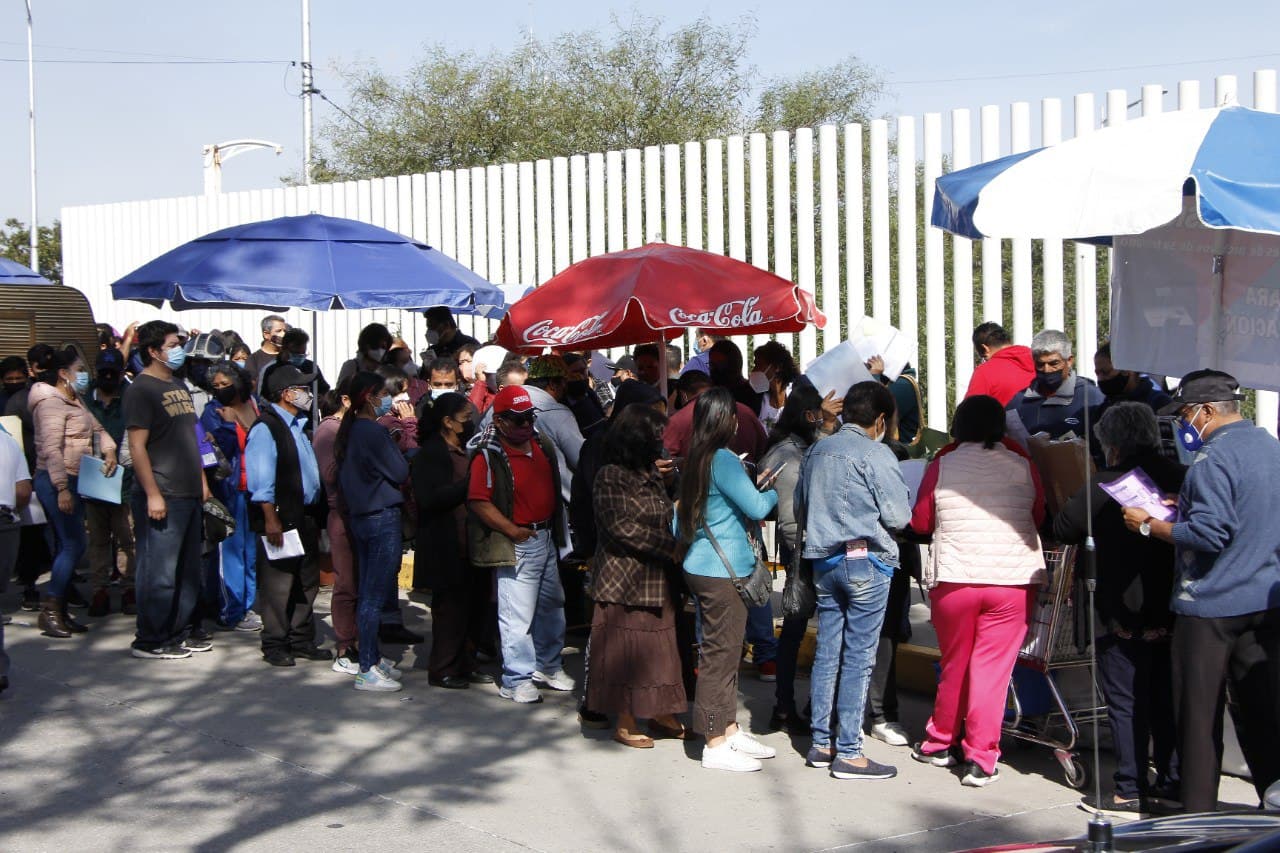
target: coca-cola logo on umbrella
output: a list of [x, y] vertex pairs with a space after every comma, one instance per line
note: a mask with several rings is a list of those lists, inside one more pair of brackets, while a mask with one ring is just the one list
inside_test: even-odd
[[679, 307], [672, 308], [669, 314], [670, 319], [674, 324], [709, 328], [739, 328], [761, 324], [764, 320], [762, 312], [756, 308], [760, 297], [751, 297], [744, 300], [729, 301], [707, 311], [699, 312], [688, 312]]
[[523, 339], [528, 344], [564, 345], [591, 338], [599, 333], [603, 327], [606, 314], [599, 314], [587, 318], [577, 324], [570, 326], [556, 326], [552, 320], [540, 320], [530, 325], [523, 333]]

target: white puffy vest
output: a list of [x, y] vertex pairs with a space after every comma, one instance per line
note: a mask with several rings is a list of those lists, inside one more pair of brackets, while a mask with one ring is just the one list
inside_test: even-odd
[[924, 580], [930, 588], [940, 582], [1001, 585], [1043, 584], [1046, 576], [1041, 545], [1032, 512], [1036, 489], [1030, 473], [1031, 462], [999, 444], [987, 451], [980, 443], [966, 443], [942, 457], [935, 495], [936, 523]]

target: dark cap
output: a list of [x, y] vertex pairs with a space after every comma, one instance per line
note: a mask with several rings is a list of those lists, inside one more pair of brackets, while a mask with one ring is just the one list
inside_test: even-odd
[[630, 371], [634, 373], [637, 369], [636, 360], [630, 355], [624, 355], [615, 362], [607, 362], [606, 365], [612, 371], [625, 370]]
[[610, 420], [615, 420], [623, 410], [632, 405], [650, 406], [665, 401], [660, 391], [647, 383], [632, 379], [628, 379], [621, 383], [616, 390]]
[[122, 372], [124, 368], [124, 358], [122, 353], [118, 349], [110, 348], [98, 352], [95, 365], [96, 372], [112, 371]]
[[306, 387], [312, 384], [316, 378], [314, 374], [304, 374], [291, 364], [277, 364], [272, 366], [265, 371], [265, 392], [268, 399], [277, 399], [286, 389], [294, 387]]
[[1192, 372], [1183, 377], [1178, 387], [1172, 395], [1172, 402], [1161, 409], [1159, 413], [1163, 415], [1174, 415], [1187, 405], [1244, 400], [1244, 395], [1239, 392], [1239, 384], [1235, 378], [1222, 371], [1205, 369]]

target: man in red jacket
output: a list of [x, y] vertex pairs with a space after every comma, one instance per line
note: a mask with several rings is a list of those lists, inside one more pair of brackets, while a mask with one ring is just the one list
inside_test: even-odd
[[972, 339], [975, 350], [981, 358], [981, 362], [973, 372], [965, 397], [984, 395], [994, 397], [1003, 405], [1007, 405], [1014, 395], [1028, 387], [1036, 374], [1031, 351], [1027, 346], [1013, 345], [1010, 337], [1003, 327], [993, 322], [985, 322], [975, 329]]

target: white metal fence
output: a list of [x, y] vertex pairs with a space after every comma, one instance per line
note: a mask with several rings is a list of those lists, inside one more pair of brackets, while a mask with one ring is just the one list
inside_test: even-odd
[[[964, 390], [974, 365], [969, 333], [985, 319], [1009, 322], [1015, 340], [1026, 344], [1037, 328], [1073, 326], [1080, 371], [1090, 375], [1098, 336], [1097, 311], [1106, 312], [1106, 287], [1098, 288], [1095, 248], [1055, 241], [982, 241], [976, 268], [973, 244], [927, 227], [935, 178], [944, 171], [1041, 145], [1124, 120], [1134, 105], [1147, 115], [1169, 108], [1190, 109], [1237, 100], [1237, 77], [1215, 77], [1211, 99], [1193, 79], [1168, 92], [1160, 85], [1143, 86], [1136, 105], [1124, 89], [1108, 90], [1101, 115], [1094, 94], [1075, 95], [1069, 117], [1072, 134], [1064, 133], [1064, 104], [1054, 97], [1041, 100], [1037, 122], [1029, 102], [969, 109], [884, 120], [712, 140], [342, 183], [65, 208], [62, 212], [65, 281], [87, 294], [97, 318], [118, 326], [162, 315], [144, 304], [112, 301], [109, 283], [181, 242], [236, 223], [314, 212], [359, 219], [424, 240], [496, 283], [536, 284], [586, 257], [659, 239], [729, 255], [773, 271], [813, 291], [830, 320], [826, 330], [780, 336], [803, 364], [841, 339], [850, 318], [867, 313], [919, 333], [928, 425], [945, 429], [956, 388]], [[402, 311], [321, 312], [313, 351], [329, 377], [353, 353], [359, 328], [376, 319], [400, 330], [414, 351], [425, 346], [422, 316]], [[256, 346], [261, 311], [191, 311], [176, 318], [189, 328], [234, 328]], [[1253, 107], [1275, 111], [1277, 74], [1271, 69], [1252, 74]], [[1275, 427], [1276, 395], [1262, 394], [1258, 419]], [[463, 329], [484, 340], [494, 327], [488, 321], [460, 318]], [[293, 310], [287, 319], [309, 330], [312, 320]], [[1033, 281], [1034, 259], [1042, 271]]]

